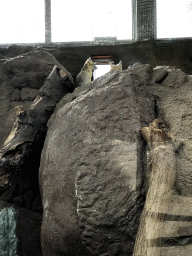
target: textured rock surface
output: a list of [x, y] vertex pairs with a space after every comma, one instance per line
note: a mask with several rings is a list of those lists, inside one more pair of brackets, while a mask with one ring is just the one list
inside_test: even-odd
[[70, 95], [66, 95], [58, 105], [61, 107], [49, 122], [50, 126], [42, 155], [39, 176], [44, 209], [41, 235], [43, 254], [47, 256], [64, 255], [132, 255], [133, 248], [140, 215], [143, 205], [144, 197], [141, 193], [143, 182], [145, 157], [143, 153], [145, 145], [139, 133], [141, 126], [148, 125], [155, 117], [155, 104], [154, 99], [147, 84], [149, 73], [153, 71], [147, 66], [131, 75], [129, 70], [113, 74], [109, 73], [93, 82], [88, 86], [78, 88]]
[[[134, 66], [118, 74], [107, 74], [88, 85], [77, 89], [71, 94], [67, 94], [57, 106], [56, 110], [49, 122], [50, 129], [42, 156], [40, 175], [41, 192], [44, 200], [44, 213], [42, 229], [42, 240], [44, 255], [58, 256], [62, 255], [131, 255], [137, 230], [140, 213], [144, 202], [145, 162], [145, 153], [146, 147], [138, 132], [141, 127], [147, 125], [156, 118], [160, 119], [161, 129], [170, 130], [177, 140], [183, 140], [183, 146], [176, 151], [177, 167], [176, 188], [181, 195], [173, 197], [166, 223], [162, 223], [162, 227], [165, 231], [162, 252], [162, 256], [185, 255], [191, 255], [191, 244], [190, 211], [192, 187], [191, 171], [192, 167], [191, 159], [192, 153], [191, 137], [192, 119], [191, 105], [192, 97], [191, 92], [192, 78], [181, 71], [171, 67], [158, 67], [153, 71], [149, 65]], [[9, 133], [15, 120], [15, 112], [14, 107], [22, 104], [25, 109], [31, 105], [31, 101], [21, 101], [21, 92], [24, 88], [38, 90], [54, 66], [59, 64], [53, 56], [43, 51], [34, 51], [12, 59], [5, 58], [0, 61], [0, 142], [1, 148], [5, 139]], [[25, 183], [27, 177], [21, 177], [13, 188], [11, 193], [4, 194], [4, 199], [0, 201], [0, 209], [6, 206], [13, 205], [26, 212], [22, 215], [24, 228], [21, 239], [24, 255], [41, 255], [39, 236], [41, 221], [42, 210], [40, 194], [31, 192], [37, 184], [37, 179], [32, 176], [30, 184]], [[168, 70], [168, 76], [159, 84], [155, 84], [155, 79], [162, 70]], [[154, 93], [157, 105], [155, 106], [151, 90]], [[31, 160], [31, 171], [36, 168]], [[22, 190], [20, 183], [27, 185]], [[29, 240], [33, 245], [29, 250]], [[6, 204], [4, 200], [13, 204]]]
[[[3, 175], [0, 172], [0, 209], [11, 206], [19, 210], [18, 233], [20, 255], [35, 256], [41, 256], [40, 232], [42, 216], [42, 203], [39, 189], [38, 176], [38, 172], [39, 168], [41, 151], [43, 146], [46, 128], [39, 136], [40, 138], [34, 149], [32, 155], [28, 154], [26, 163], [22, 165], [22, 163], [26, 161], [21, 161], [22, 167], [13, 169], [13, 164], [9, 171], [10, 175], [14, 176], [9, 187], [2, 187], [7, 184], [8, 179], [7, 175]], [[59, 66], [63, 70], [72, 78], [68, 71], [58, 63], [54, 57], [48, 53], [41, 51], [34, 51], [12, 59], [2, 61], [0, 65], [0, 137], [0, 145], [1, 147], [13, 127], [16, 117], [15, 107], [23, 104], [24, 110], [29, 108], [39, 88], [43, 85], [44, 81], [50, 73], [55, 65]], [[61, 97], [58, 90], [54, 89], [55, 94], [53, 93], [55, 97], [50, 106], [47, 112], [52, 113], [57, 97]], [[45, 87], [42, 88], [41, 95], [45, 92]], [[39, 119], [39, 112], [34, 118]], [[23, 155], [21, 151], [18, 155], [19, 156]], [[41, 108], [42, 112], [47, 109]], [[13, 159], [17, 161], [17, 156]], [[49, 91], [51, 94], [50, 86], [49, 87]], [[38, 120], [42, 121], [43, 117]]]
[[21, 101], [33, 101], [37, 95], [38, 90], [36, 89], [26, 88], [22, 88], [21, 93]]
[[18, 105], [29, 106], [32, 102], [35, 96], [35, 90], [38, 90], [43, 84], [45, 80], [52, 70], [55, 65], [65, 70], [72, 80], [70, 73], [62, 66], [60, 64], [52, 55], [44, 51], [39, 50], [27, 53], [14, 58], [5, 59], [0, 62], [0, 148], [2, 147], [5, 140], [9, 134], [11, 130], [16, 117], [14, 107]]
[[[140, 128], [156, 118], [160, 119], [160, 128], [166, 131], [170, 131], [178, 142], [184, 141], [176, 151], [176, 181], [174, 194], [171, 200], [171, 204], [161, 228], [164, 230], [161, 252], [163, 256], [184, 255], [191, 255], [191, 230], [190, 226], [191, 214], [190, 210], [192, 187], [191, 171], [192, 167], [191, 158], [192, 154], [191, 135], [192, 125], [191, 114], [192, 94], [191, 96], [192, 79], [180, 70], [168, 66], [156, 67], [153, 71], [149, 65], [133, 66], [117, 74], [108, 73], [88, 85], [78, 88], [71, 94], [65, 96], [58, 105], [48, 124], [50, 128], [48, 134], [42, 156], [40, 171], [40, 183], [44, 209], [42, 229], [42, 242], [44, 255], [81, 255], [82, 250], [84, 255], [131, 255], [137, 230], [140, 213], [144, 202], [143, 195], [145, 193], [146, 171], [145, 153], [146, 147], [138, 132]], [[163, 74], [163, 79], [157, 78]], [[155, 105], [151, 90], [155, 98]], [[86, 247], [80, 247], [81, 243]]]
[[183, 145], [179, 148], [176, 154], [177, 162], [177, 169], [176, 186], [180, 194], [184, 196], [192, 196], [192, 180], [191, 176], [192, 164], [192, 110], [192, 94], [191, 90], [192, 88], [192, 84], [189, 77], [184, 73], [180, 70], [175, 69], [170, 67], [165, 67], [169, 73], [167, 77], [162, 83], [161, 85], [157, 85], [153, 87], [157, 102], [158, 115], [163, 122], [173, 135], [177, 141], [183, 141]]
[[168, 66], [166, 67], [156, 67], [153, 73], [153, 78], [157, 75], [159, 71], [163, 69], [168, 71], [168, 75], [160, 85], [154, 84], [153, 88], [157, 106], [157, 115], [165, 129], [168, 129], [173, 135], [176, 141], [184, 143], [177, 149], [175, 154], [176, 158], [176, 182], [175, 186], [177, 193], [172, 197], [170, 205], [165, 217], [165, 222], [161, 223], [163, 231], [163, 235], [161, 253], [162, 256], [168, 256], [181, 255], [190, 256], [192, 253], [192, 236], [191, 225], [192, 215], [191, 211], [192, 181], [191, 175], [192, 165], [192, 117], [192, 112], [191, 108], [192, 102], [192, 95], [191, 91], [192, 87], [192, 83], [191, 76], [188, 76], [180, 70]]

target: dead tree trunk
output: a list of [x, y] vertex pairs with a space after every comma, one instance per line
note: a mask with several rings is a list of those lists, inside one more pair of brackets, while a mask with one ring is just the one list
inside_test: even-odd
[[16, 112], [17, 118], [12, 130], [10, 134], [6, 140], [3, 147], [0, 151], [0, 192], [5, 189], [11, 185], [11, 177], [14, 176], [14, 172], [19, 171], [26, 162], [28, 158], [33, 150], [38, 148], [38, 141], [41, 139], [42, 135], [46, 133], [46, 125], [48, 120], [53, 112], [56, 105], [61, 99], [63, 96], [69, 92], [71, 93], [74, 89], [72, 82], [65, 72], [56, 66], [55, 66], [43, 85], [40, 89], [36, 98], [30, 108], [25, 111], [22, 106], [16, 107]]
[[163, 221], [162, 216], [166, 215], [161, 213], [166, 213], [175, 180], [175, 159], [173, 147], [169, 140], [173, 138], [169, 135], [165, 134], [162, 130], [158, 129], [158, 122], [156, 119], [149, 127], [145, 127], [141, 129], [141, 133], [145, 140], [149, 143], [151, 143], [152, 150], [151, 151], [151, 161], [152, 169], [150, 177], [149, 187], [143, 212], [142, 214], [135, 244], [133, 256], [160, 256], [161, 250], [161, 238], [163, 235], [163, 231], [159, 223]]

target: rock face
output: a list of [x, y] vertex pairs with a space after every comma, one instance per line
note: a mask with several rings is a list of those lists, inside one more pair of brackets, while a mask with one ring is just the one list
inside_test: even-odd
[[43, 255], [128, 255], [132, 255], [133, 248], [141, 212], [144, 204], [147, 180], [146, 145], [140, 136], [139, 129], [147, 125], [157, 117], [160, 122], [160, 129], [171, 132], [179, 146], [176, 150], [176, 178], [175, 189], [164, 221], [161, 225], [163, 230], [162, 245], [161, 252], [162, 256], [185, 255], [191, 255], [192, 250], [191, 241], [191, 231], [189, 219], [191, 215], [191, 195], [192, 191], [191, 166], [192, 147], [191, 142], [191, 132], [192, 128], [191, 115], [192, 97], [191, 93], [192, 79], [180, 70], [170, 67], [156, 67], [153, 71], [149, 65], [137, 65], [117, 73], [109, 73], [97, 79], [88, 85], [78, 88], [71, 94], [67, 94], [60, 102], [48, 123], [49, 129], [42, 154], [39, 178], [43, 203], [43, 219], [41, 233]]
[[165, 222], [161, 224], [164, 232], [162, 241], [161, 256], [187, 255], [188, 256], [192, 254], [192, 235], [190, 222], [192, 213], [191, 210], [192, 180], [191, 176], [192, 164], [192, 117], [192, 111], [191, 107], [192, 103], [192, 92], [191, 94], [192, 83], [191, 76], [187, 76], [183, 71], [167, 66], [165, 67], [156, 67], [153, 74], [158, 75], [158, 71], [166, 70], [168, 71], [168, 75], [160, 85], [154, 84], [153, 89], [154, 95], [156, 99], [158, 117], [164, 126], [164, 129], [168, 128], [177, 142], [182, 142], [181, 146], [175, 151], [176, 163], [176, 181], [175, 186], [177, 193], [173, 195], [165, 218]]
[[153, 69], [148, 65], [144, 65], [143, 70], [139, 69], [133, 73], [129, 70], [116, 73], [109, 73], [86, 86], [78, 88], [70, 95], [66, 95], [59, 104], [60, 108], [55, 116], [50, 119], [50, 126], [44, 146], [39, 173], [40, 186], [43, 203], [43, 219], [41, 233], [43, 256], [76, 255], [132, 255], [140, 215], [143, 207], [144, 197], [143, 183], [145, 170], [145, 144], [139, 133], [141, 127], [147, 125], [155, 119], [155, 102], [148, 83]]
[[19, 105], [23, 105], [25, 109], [29, 107], [36, 96], [37, 92], [43, 84], [55, 65], [65, 70], [67, 74], [69, 74], [71, 81], [72, 77], [68, 71], [62, 66], [60, 64], [52, 55], [44, 51], [39, 50], [27, 53], [14, 58], [5, 59], [0, 62], [0, 148], [2, 147], [5, 140], [9, 134], [11, 130], [16, 117], [14, 107]]
[[[17, 230], [18, 248], [18, 255], [39, 256], [42, 254], [40, 239], [40, 233], [42, 217], [42, 203], [39, 189], [38, 176], [40, 157], [46, 133], [46, 129], [40, 133], [38, 142], [33, 148], [34, 152], [32, 155], [28, 154], [27, 157], [28, 161], [25, 162], [21, 168], [11, 168], [7, 171], [10, 173], [3, 175], [2, 170], [2, 164], [0, 170], [0, 211], [11, 207], [15, 208], [18, 213]], [[38, 90], [41, 86], [41, 97], [43, 97], [46, 92], [48, 96], [51, 91], [50, 82], [47, 90], [43, 87], [44, 81], [50, 73], [55, 65], [59, 67], [69, 75], [69, 79], [72, 80], [70, 73], [65, 68], [60, 65], [52, 55], [42, 51], [34, 51], [12, 59], [2, 61], [0, 65], [0, 95], [1, 99], [0, 110], [0, 143], [1, 147], [13, 127], [14, 122], [16, 118], [16, 112], [15, 107], [18, 106], [23, 105], [25, 109], [29, 107], [37, 93]], [[46, 116], [48, 112], [52, 113], [54, 106], [56, 98], [59, 97], [59, 92], [54, 88], [55, 97], [47, 111], [45, 114]], [[0, 230], [7, 230], [4, 228], [10, 224], [0, 217]], [[0, 241], [0, 254], [4, 256], [7, 252]], [[6, 187], [9, 175], [14, 176], [10, 185]], [[40, 111], [32, 117], [37, 119], [40, 114]], [[26, 128], [25, 124], [26, 131], [30, 131], [30, 127]], [[21, 156], [23, 152], [21, 152], [16, 156]], [[47, 109], [41, 108], [42, 112]], [[7, 154], [11, 159], [11, 154]], [[17, 113], [19, 116], [19, 107]], [[20, 122], [20, 126], [24, 123]], [[17, 157], [13, 158], [17, 161]], [[6, 219], [10, 219], [8, 215]], [[39, 119], [42, 121], [43, 117]], [[14, 156], [14, 150], [12, 152]], [[39, 100], [36, 104], [38, 105]]]
[[[93, 256], [97, 255], [106, 256], [128, 256], [132, 254], [140, 216], [145, 201], [147, 164], [146, 145], [139, 132], [140, 128], [148, 125], [157, 117], [160, 121], [160, 128], [171, 132], [177, 141], [182, 143], [176, 150], [176, 177], [175, 192], [162, 227], [164, 231], [161, 252], [162, 256], [184, 255], [191, 255], [191, 229], [189, 219], [192, 213], [191, 208], [192, 181], [191, 174], [192, 164], [191, 160], [192, 152], [192, 128], [191, 111], [192, 97], [191, 92], [192, 78], [181, 71], [172, 67], [157, 67], [153, 70], [149, 65], [138, 64], [131, 66], [126, 70], [115, 73], [109, 73], [63, 97], [48, 123], [49, 128], [43, 150], [39, 169], [40, 156], [44, 140], [41, 146], [36, 149], [36, 153], [30, 161], [29, 171], [32, 175], [22, 174], [15, 180], [10, 190], [0, 191], [0, 209], [13, 206], [19, 213], [20, 230], [18, 234], [20, 242], [18, 255], [41, 256], [41, 247], [44, 256]], [[16, 118], [15, 111], [16, 106], [23, 105], [25, 110], [30, 106], [38, 90], [43, 84], [46, 78], [50, 73], [54, 65], [61, 66], [52, 55], [44, 51], [34, 51], [15, 58], [5, 58], [0, 61], [0, 141], [1, 148], [11, 129]], [[6, 184], [6, 177], [0, 180], [0, 184]], [[41, 245], [40, 244], [40, 227], [41, 229]], [[40, 192], [38, 181], [39, 173]]]
[[[182, 146], [177, 150], [176, 154], [177, 164], [177, 168], [176, 187], [180, 195], [187, 196], [192, 196], [192, 181], [191, 177], [192, 161], [192, 145], [191, 141], [192, 137], [192, 111], [191, 107], [192, 103], [192, 94], [191, 92], [192, 84], [190, 80], [190, 76], [188, 76], [180, 70], [176, 69], [172, 67], [160, 67], [168, 70], [168, 75], [166, 79], [159, 86], [155, 85], [153, 88], [155, 97], [156, 97], [158, 113], [159, 117], [173, 135], [177, 141], [183, 142]], [[161, 69], [157, 67], [154, 72], [156, 72]]]

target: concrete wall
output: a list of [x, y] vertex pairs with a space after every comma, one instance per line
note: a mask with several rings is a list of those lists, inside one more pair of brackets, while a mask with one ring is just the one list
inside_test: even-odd
[[161, 65], [174, 66], [182, 70], [188, 74], [192, 74], [192, 39], [177, 39], [175, 40], [149, 40], [140, 42], [130, 43], [125, 42], [123, 43], [109, 43], [105, 45], [101, 43], [93, 44], [95, 43], [87, 43], [87, 45], [82, 43], [64, 44], [52, 44], [48, 45], [44, 44], [38, 45], [14, 45], [0, 46], [0, 58], [3, 58], [5, 56], [10, 57], [14, 57], [19, 55], [30, 51], [36, 49], [43, 49], [47, 51], [56, 57], [56, 58], [74, 77], [78, 74], [86, 59], [92, 55], [99, 55], [106, 54], [111, 55], [114, 59], [115, 63], [118, 63], [121, 59], [123, 63], [123, 69], [125, 69], [130, 65], [135, 63], [139, 61], [144, 64], [148, 63], [153, 67]]

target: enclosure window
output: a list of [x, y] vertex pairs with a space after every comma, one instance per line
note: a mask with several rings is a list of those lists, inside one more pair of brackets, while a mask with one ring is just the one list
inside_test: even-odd
[[93, 80], [94, 80], [99, 77], [102, 76], [110, 71], [110, 65], [108, 64], [104, 64], [102, 65], [96, 65], [97, 68], [98, 69], [94, 70], [93, 76]]
[[109, 62], [115, 63], [114, 62], [112, 56], [102, 55], [104, 56], [100, 55], [102, 56], [92, 56], [92, 60], [94, 61], [96, 68], [93, 73], [93, 80], [94, 80], [99, 77], [102, 76], [110, 71], [110, 67]]
[[0, 41], [1, 44], [18, 43], [38, 43], [45, 42], [45, 29], [44, 6], [44, 0], [7, 0], [5, 1], [1, 1], [0, 4], [1, 13], [0, 18], [0, 30], [1, 34]]
[[51, 28], [52, 34], [52, 42], [58, 42], [81, 41], [96, 41], [102, 38], [106, 38], [108, 40], [112, 39], [113, 40], [123, 40], [132, 39], [132, 13], [131, 0], [119, 0], [118, 2], [109, 0], [98, 0], [95, 2], [91, 2], [88, 0], [84, 0], [78, 1], [74, 0], [68, 1], [62, 0], [52, 1], [51, 2], [51, 14], [52, 24]]
[[188, 0], [177, 1], [173, 0], [157, 0], [157, 38], [171, 38], [188, 37], [192, 37], [192, 32], [190, 28], [192, 27], [192, 1]]

